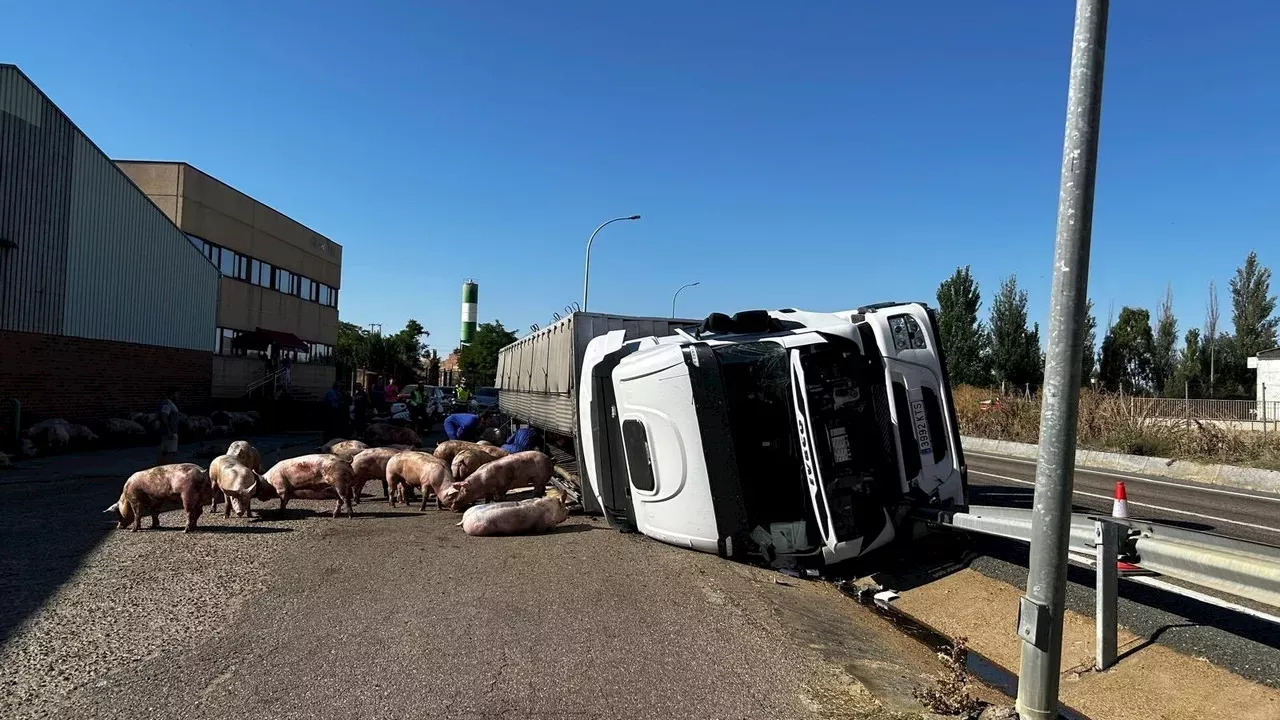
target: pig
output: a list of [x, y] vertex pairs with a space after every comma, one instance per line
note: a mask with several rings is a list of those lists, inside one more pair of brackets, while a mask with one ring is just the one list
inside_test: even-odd
[[331, 445], [327, 451], [328, 452], [348, 462], [352, 462], [353, 458], [360, 452], [369, 448], [367, 444], [358, 440], [345, 440]]
[[370, 446], [408, 445], [412, 447], [421, 447], [421, 440], [417, 433], [410, 428], [397, 426], [385, 423], [373, 423], [366, 429], [365, 440]]
[[393, 448], [371, 448], [360, 451], [351, 461], [354, 473], [353, 502], [357, 504], [364, 484], [375, 479], [380, 481], [383, 488], [384, 496], [388, 494], [388, 489], [386, 477], [386, 467], [389, 460], [401, 451]]
[[132, 531], [136, 532], [141, 529], [141, 517], [148, 513], [151, 517], [151, 528], [159, 528], [159, 513], [181, 506], [186, 513], [187, 520], [184, 532], [192, 533], [202, 512], [204, 503], [211, 496], [211, 486], [208, 473], [197, 465], [189, 463], [163, 465], [137, 472], [128, 478], [118, 501], [104, 512], [116, 516], [122, 530], [132, 524]]
[[467, 448], [455, 455], [451, 464], [451, 471], [455, 482], [461, 482], [483, 465], [498, 459], [491, 453], [485, 452], [480, 448]]
[[455, 456], [463, 450], [470, 449], [489, 454], [496, 458], [504, 457], [507, 453], [501, 448], [479, 444], [461, 440], [448, 440], [438, 444], [433, 453], [436, 457], [447, 463], [451, 463]]
[[[260, 455], [256, 448], [247, 441], [240, 440], [231, 443], [225, 450], [225, 455], [233, 457], [240, 463], [255, 473], [261, 473], [262, 469]], [[217, 479], [213, 477], [213, 467], [211, 463], [210, 470], [213, 496], [211, 511], [216, 511], [218, 505], [226, 496]]]
[[474, 506], [466, 510], [461, 521], [457, 523], [468, 535], [477, 536], [508, 535], [545, 532], [567, 519], [568, 513], [561, 497], [556, 495], [511, 502], [500, 502]]
[[113, 435], [145, 435], [146, 431], [140, 424], [132, 420], [113, 418], [105, 421], [103, 428], [106, 433]]
[[553, 464], [550, 457], [538, 451], [524, 451], [503, 457], [482, 466], [465, 480], [446, 489], [439, 498], [439, 502], [458, 512], [482, 499], [501, 500], [510, 489], [527, 485], [533, 486], [535, 495], [540, 496], [545, 493], [546, 486], [553, 472]]
[[186, 423], [190, 433], [198, 437], [209, 436], [212, 432], [213, 428], [213, 424], [210, 418], [206, 416], [186, 416]]
[[403, 451], [388, 459], [386, 466], [386, 479], [388, 487], [387, 498], [391, 507], [395, 507], [397, 492], [407, 488], [418, 488], [422, 492], [421, 511], [425, 511], [429, 496], [434, 495], [437, 499], [437, 508], [442, 493], [447, 492], [453, 484], [452, 475], [447, 465], [429, 453], [414, 451]]
[[353, 517], [351, 495], [354, 482], [354, 472], [350, 464], [333, 455], [325, 454], [311, 454], [281, 461], [270, 468], [263, 477], [275, 491], [280, 499], [279, 511], [282, 516], [290, 499], [325, 499], [337, 497], [332, 517], [338, 517], [344, 503], [348, 517]]
[[[228, 454], [220, 456], [212, 461], [209, 468], [209, 476], [214, 493], [223, 493], [227, 501], [223, 517], [230, 517], [234, 505], [237, 516], [244, 517], [250, 514], [251, 500], [260, 494], [258, 486], [265, 483], [253, 468], [245, 464], [236, 456]], [[212, 508], [216, 510], [217, 502], [216, 497]]]

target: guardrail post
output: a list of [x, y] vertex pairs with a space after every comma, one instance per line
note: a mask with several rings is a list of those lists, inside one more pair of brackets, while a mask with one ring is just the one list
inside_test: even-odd
[[1095, 669], [1106, 670], [1117, 661], [1117, 638], [1118, 550], [1121, 525], [1105, 520], [1095, 520], [1094, 539], [1096, 554], [1096, 605], [1095, 609], [1096, 625], [1096, 652]]

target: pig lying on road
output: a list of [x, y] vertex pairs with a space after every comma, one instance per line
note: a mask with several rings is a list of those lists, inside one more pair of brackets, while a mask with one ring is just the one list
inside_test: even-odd
[[354, 471], [353, 502], [358, 504], [361, 492], [366, 483], [376, 479], [380, 481], [384, 492], [384, 496], [388, 496], [388, 487], [386, 477], [386, 469], [388, 461], [402, 451], [394, 448], [370, 448], [357, 453], [351, 463]]
[[428, 453], [413, 451], [406, 451], [395, 455], [386, 463], [386, 480], [388, 487], [387, 497], [390, 505], [395, 508], [397, 493], [407, 487], [418, 488], [422, 493], [422, 500], [420, 509], [425, 511], [429, 496], [434, 495], [437, 499], [438, 508], [441, 493], [447, 492], [453, 484], [451, 472], [446, 464]]
[[469, 449], [488, 454], [495, 458], [504, 457], [507, 453], [500, 448], [493, 446], [481, 445], [467, 441], [459, 440], [447, 440], [439, 444], [433, 452], [434, 456], [448, 464], [452, 463], [453, 459], [461, 452]]
[[553, 471], [553, 463], [547, 455], [537, 451], [525, 451], [503, 457], [482, 466], [465, 480], [444, 491], [440, 497], [440, 502], [458, 512], [483, 499], [501, 500], [511, 488], [532, 485], [535, 495], [542, 496]]
[[[238, 462], [256, 473], [262, 473], [260, 453], [252, 444], [247, 441], [241, 440], [230, 443], [223, 455], [235, 458]], [[213, 487], [213, 498], [210, 512], [216, 512], [218, 504], [224, 500], [225, 494], [216, 479], [212, 477], [213, 468], [211, 463], [210, 470]]]
[[358, 440], [343, 440], [339, 439], [330, 441], [316, 450], [319, 453], [328, 453], [339, 457], [348, 462], [352, 462], [355, 456], [362, 451], [369, 448], [367, 444]]
[[494, 454], [486, 452], [479, 448], [467, 448], [456, 454], [453, 458], [451, 465], [451, 470], [455, 482], [460, 482], [468, 477], [482, 466], [497, 459]]
[[375, 423], [368, 426], [365, 439], [370, 446], [386, 446], [399, 444], [417, 447], [421, 445], [421, 440], [417, 433], [410, 428], [397, 426], [385, 423]]
[[[235, 456], [228, 454], [214, 459], [209, 466], [209, 476], [215, 493], [222, 493], [227, 501], [223, 517], [229, 517], [233, 509], [238, 517], [249, 516], [251, 501], [255, 497], [265, 500], [275, 496], [275, 491], [269, 484], [262, 480], [258, 473]], [[214, 510], [217, 502], [215, 497]]]
[[290, 499], [325, 499], [337, 497], [333, 517], [337, 517], [345, 502], [348, 518], [353, 516], [351, 495], [354, 483], [354, 472], [350, 464], [333, 455], [325, 454], [311, 454], [281, 461], [274, 465], [263, 477], [273, 487], [280, 499], [279, 512], [283, 514]]
[[209, 500], [212, 489], [208, 473], [197, 465], [188, 463], [159, 466], [135, 473], [128, 478], [118, 501], [105, 511], [116, 515], [121, 529], [133, 525], [132, 531], [137, 532], [141, 527], [141, 517], [148, 513], [152, 519], [151, 528], [159, 528], [159, 513], [182, 506], [187, 516], [185, 532], [192, 532], [202, 511], [204, 502]]
[[546, 531], [564, 521], [569, 515], [559, 495], [522, 500], [518, 502], [502, 502], [479, 505], [467, 509], [458, 525], [470, 536], [510, 535]]

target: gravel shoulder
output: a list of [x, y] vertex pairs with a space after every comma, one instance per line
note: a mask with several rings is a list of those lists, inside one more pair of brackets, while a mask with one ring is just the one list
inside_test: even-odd
[[861, 720], [920, 717], [909, 691], [939, 668], [930, 652], [824, 584], [801, 581], [615, 532], [594, 519], [574, 517], [551, 534], [517, 538], [470, 538], [455, 526], [459, 516], [444, 512], [396, 509], [368, 496], [350, 521], [319, 513], [330, 504], [299, 502], [286, 517], [252, 521], [202, 516], [203, 532], [183, 536], [178, 512], [161, 517], [170, 530], [119, 532], [99, 513], [118, 494], [121, 478], [3, 485], [0, 494], [17, 519], [0, 536], [0, 590], [19, 593], [2, 607], [5, 632], [0, 653], [0, 715], [7, 718], [266, 717], [319, 720], [360, 716], [384, 718], [851, 718]]

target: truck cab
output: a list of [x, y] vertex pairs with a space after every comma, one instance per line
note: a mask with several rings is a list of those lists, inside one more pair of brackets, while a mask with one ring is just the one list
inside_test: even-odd
[[586, 348], [578, 397], [587, 487], [614, 526], [637, 530], [659, 541], [731, 557], [789, 556], [800, 564], [829, 564], [856, 557], [888, 543], [912, 508], [964, 506], [967, 478], [934, 313], [922, 303], [894, 303], [832, 313], [785, 310], [711, 315], [696, 331], [627, 341], [616, 331], [593, 339]]

